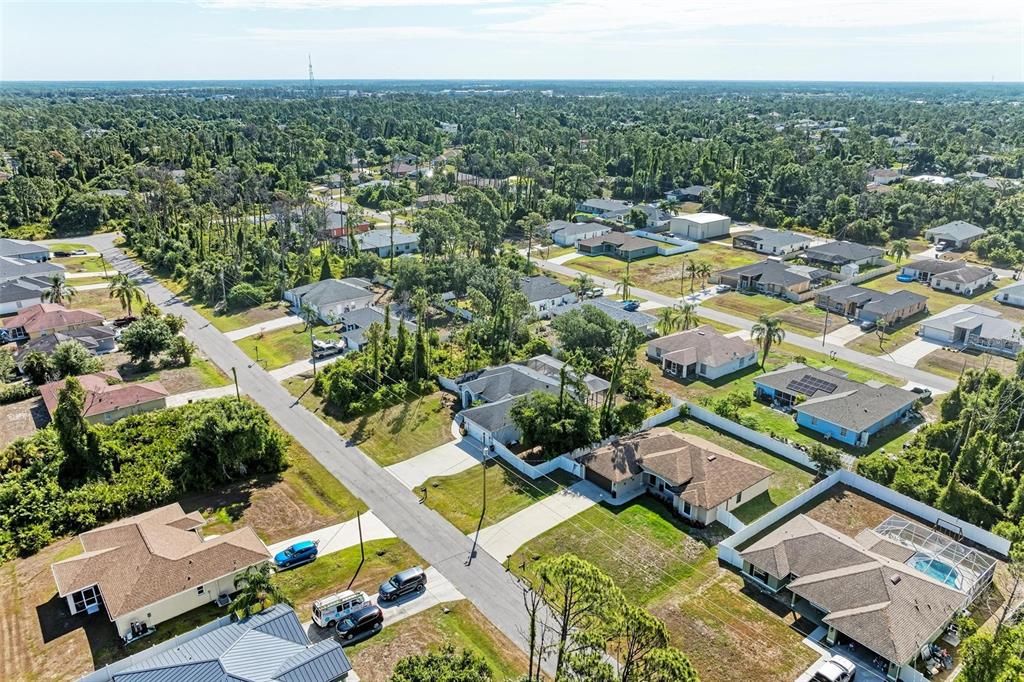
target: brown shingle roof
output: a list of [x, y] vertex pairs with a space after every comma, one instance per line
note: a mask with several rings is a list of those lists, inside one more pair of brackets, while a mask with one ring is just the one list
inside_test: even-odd
[[725, 336], [709, 325], [702, 325], [694, 329], [669, 335], [652, 340], [648, 345], [648, 349], [662, 348], [662, 356], [680, 364], [704, 363], [712, 367], [718, 367], [756, 352], [755, 346], [740, 338]]
[[[127, 384], [116, 383], [112, 384], [108, 381], [120, 381], [121, 378], [117, 371], [84, 375], [77, 377], [86, 393], [83, 416], [87, 417], [99, 415], [136, 405], [143, 404], [166, 398], [169, 394], [159, 381]], [[66, 379], [42, 385], [39, 390], [48, 411], [52, 416], [57, 406], [59, 392], [64, 387]]]
[[708, 509], [713, 508], [771, 475], [771, 471], [704, 439], [667, 428], [656, 428], [598, 449], [580, 459], [582, 463], [599, 475], [614, 482], [627, 479], [643, 471], [656, 475], [670, 483], [681, 497], [694, 506]]
[[245, 527], [206, 541], [194, 530], [204, 522], [199, 512], [185, 514], [180, 505], [175, 503], [86, 532], [79, 536], [85, 553], [50, 566], [61, 598], [92, 585], [98, 586], [111, 620], [164, 599], [269, 559], [271, 554], [252, 529]]
[[[890, 543], [880, 538], [876, 542], [873, 531], [867, 531], [858, 536], [858, 541], [804, 515], [798, 515], [756, 542], [740, 554], [745, 561], [777, 578], [796, 577], [786, 586], [793, 593], [813, 603], [826, 612], [823, 621], [886, 659], [902, 664], [912, 659], [922, 645], [949, 621], [966, 600], [966, 595], [890, 557], [896, 554]], [[870, 551], [861, 541], [885, 553]]]
[[93, 310], [79, 309], [70, 310], [59, 304], [45, 303], [40, 303], [24, 309], [13, 316], [3, 319], [3, 327], [7, 329], [23, 328], [29, 334], [55, 329], [61, 329], [78, 325], [98, 325], [104, 322], [103, 316]]

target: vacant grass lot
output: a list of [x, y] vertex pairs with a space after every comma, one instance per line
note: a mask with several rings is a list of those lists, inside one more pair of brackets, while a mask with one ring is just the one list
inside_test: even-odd
[[[252, 360], [259, 360], [261, 366], [269, 370], [286, 366], [298, 361], [310, 359], [311, 349], [310, 329], [304, 329], [304, 325], [296, 325], [258, 334], [240, 339], [236, 343]], [[312, 330], [313, 338], [325, 341], [336, 341], [339, 337], [333, 326], [323, 325], [315, 325]]]
[[762, 515], [787, 501], [809, 487], [814, 482], [814, 474], [790, 462], [693, 419], [684, 419], [671, 422], [668, 426], [678, 431], [700, 437], [719, 445], [734, 453], [772, 470], [773, 474], [768, 491], [748, 501], [733, 511], [734, 515], [745, 523], [749, 523]]
[[151, 369], [144, 369], [130, 362], [127, 353], [115, 352], [100, 357], [105, 370], [116, 369], [125, 382], [159, 381], [172, 394], [176, 394], [227, 385], [231, 380], [210, 361], [197, 354], [193, 358], [189, 366], [155, 364]]
[[[104, 263], [102, 257], [98, 256], [72, 256], [52, 259], [53, 263], [63, 266], [68, 273], [79, 273], [83, 272], [96, 273], [102, 275], [104, 272]], [[108, 262], [106, 265], [106, 272], [111, 275], [116, 271]], [[90, 252], [92, 252], [92, 248], [84, 247]]]
[[414, 398], [376, 413], [365, 415], [348, 420], [340, 420], [330, 415], [322, 399], [311, 392], [312, 379], [295, 376], [282, 383], [287, 390], [300, 399], [301, 404], [315, 414], [341, 435], [350, 440], [381, 466], [388, 466], [425, 452], [453, 439], [451, 428], [452, 413], [448, 401], [451, 397], [441, 391], [428, 395]]
[[791, 303], [782, 299], [761, 294], [740, 292], [730, 292], [710, 298], [700, 305], [755, 321], [762, 315], [769, 315], [777, 317], [782, 320], [785, 329], [801, 335], [813, 337], [832, 332], [846, 324], [846, 319], [837, 315], [828, 315], [826, 331], [826, 313], [814, 305], [813, 300], [800, 304]]
[[958, 379], [962, 372], [971, 369], [981, 370], [987, 368], [992, 368], [1005, 376], [1013, 374], [1016, 368], [1016, 364], [1014, 360], [1000, 356], [972, 351], [953, 352], [943, 349], [937, 349], [917, 362], [917, 368], [928, 372], [953, 379]]
[[205, 318], [217, 329], [223, 332], [232, 331], [287, 316], [289, 312], [289, 306], [284, 301], [273, 301], [256, 305], [246, 309], [223, 312], [214, 311], [212, 307], [200, 301], [194, 299], [184, 293], [185, 284], [166, 277], [158, 277], [161, 284], [180, 297]]
[[[684, 270], [689, 262], [708, 262], [714, 272], [760, 261], [759, 257], [752, 253], [713, 243], [703, 243], [698, 251], [670, 256], [654, 256], [629, 263], [633, 286], [671, 296], [679, 296], [691, 292], [691, 284], [688, 273]], [[597, 276], [619, 281], [626, 269], [626, 262], [610, 256], [582, 256], [567, 263], [569, 267]], [[700, 288], [700, 281], [696, 280], [693, 287]]]
[[480, 655], [489, 665], [496, 680], [513, 680], [525, 673], [529, 661], [519, 648], [498, 630], [468, 601], [463, 600], [446, 606], [437, 606], [386, 627], [381, 633], [345, 650], [363, 682], [387, 682], [390, 678], [399, 659], [436, 650], [449, 643], [458, 650], [467, 649]]
[[[107, 288], [87, 291], [78, 291], [65, 306], [72, 309], [89, 309], [102, 315], [109, 320], [124, 316], [126, 312], [117, 300], [111, 297]], [[75, 280], [69, 280], [70, 285], [73, 290], [76, 284]], [[138, 305], [133, 305], [133, 313], [137, 313]]]
[[701, 530], [689, 528], [676, 519], [657, 501], [643, 497], [620, 508], [602, 506], [593, 507], [528, 543], [512, 558], [513, 570], [532, 577], [532, 564], [543, 558], [572, 552], [594, 563], [611, 576], [633, 604], [644, 605], [668, 627], [672, 644], [687, 654], [704, 682], [790, 682], [818, 656], [800, 643], [803, 636], [765, 606], [761, 599], [742, 591], [741, 579], [717, 565], [714, 545], [729, 533], [717, 525]]
[[[426, 492], [425, 505], [435, 510], [462, 532], [467, 533], [496, 523], [556, 492], [563, 487], [567, 487], [580, 480], [563, 471], [555, 471], [551, 476], [532, 481], [522, 476], [498, 458], [492, 458], [479, 468], [475, 466], [452, 476], [433, 477], [425, 482]], [[485, 476], [487, 493], [486, 515], [481, 519], [484, 482]]]

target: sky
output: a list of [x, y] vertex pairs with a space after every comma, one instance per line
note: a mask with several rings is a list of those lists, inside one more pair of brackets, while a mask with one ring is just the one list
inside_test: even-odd
[[154, 80], [305, 79], [309, 55], [317, 79], [594, 79], [916, 81], [1024, 81], [1024, 0], [631, 0], [129, 0], [117, 2], [30, 0], [0, 0], [0, 80]]

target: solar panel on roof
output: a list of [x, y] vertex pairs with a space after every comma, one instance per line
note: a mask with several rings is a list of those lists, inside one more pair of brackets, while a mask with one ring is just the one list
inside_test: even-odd
[[808, 375], [804, 375], [802, 378], [792, 380], [787, 384], [787, 388], [801, 393], [810, 396], [819, 391], [830, 394], [836, 390], [837, 385], [819, 378]]

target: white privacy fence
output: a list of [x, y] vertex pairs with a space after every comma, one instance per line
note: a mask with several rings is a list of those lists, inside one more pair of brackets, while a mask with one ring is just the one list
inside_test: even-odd
[[811, 470], [817, 470], [816, 466], [804, 452], [794, 447], [781, 442], [765, 434], [746, 427], [691, 402], [685, 402], [686, 408], [690, 417], [744, 440], [781, 457]]

